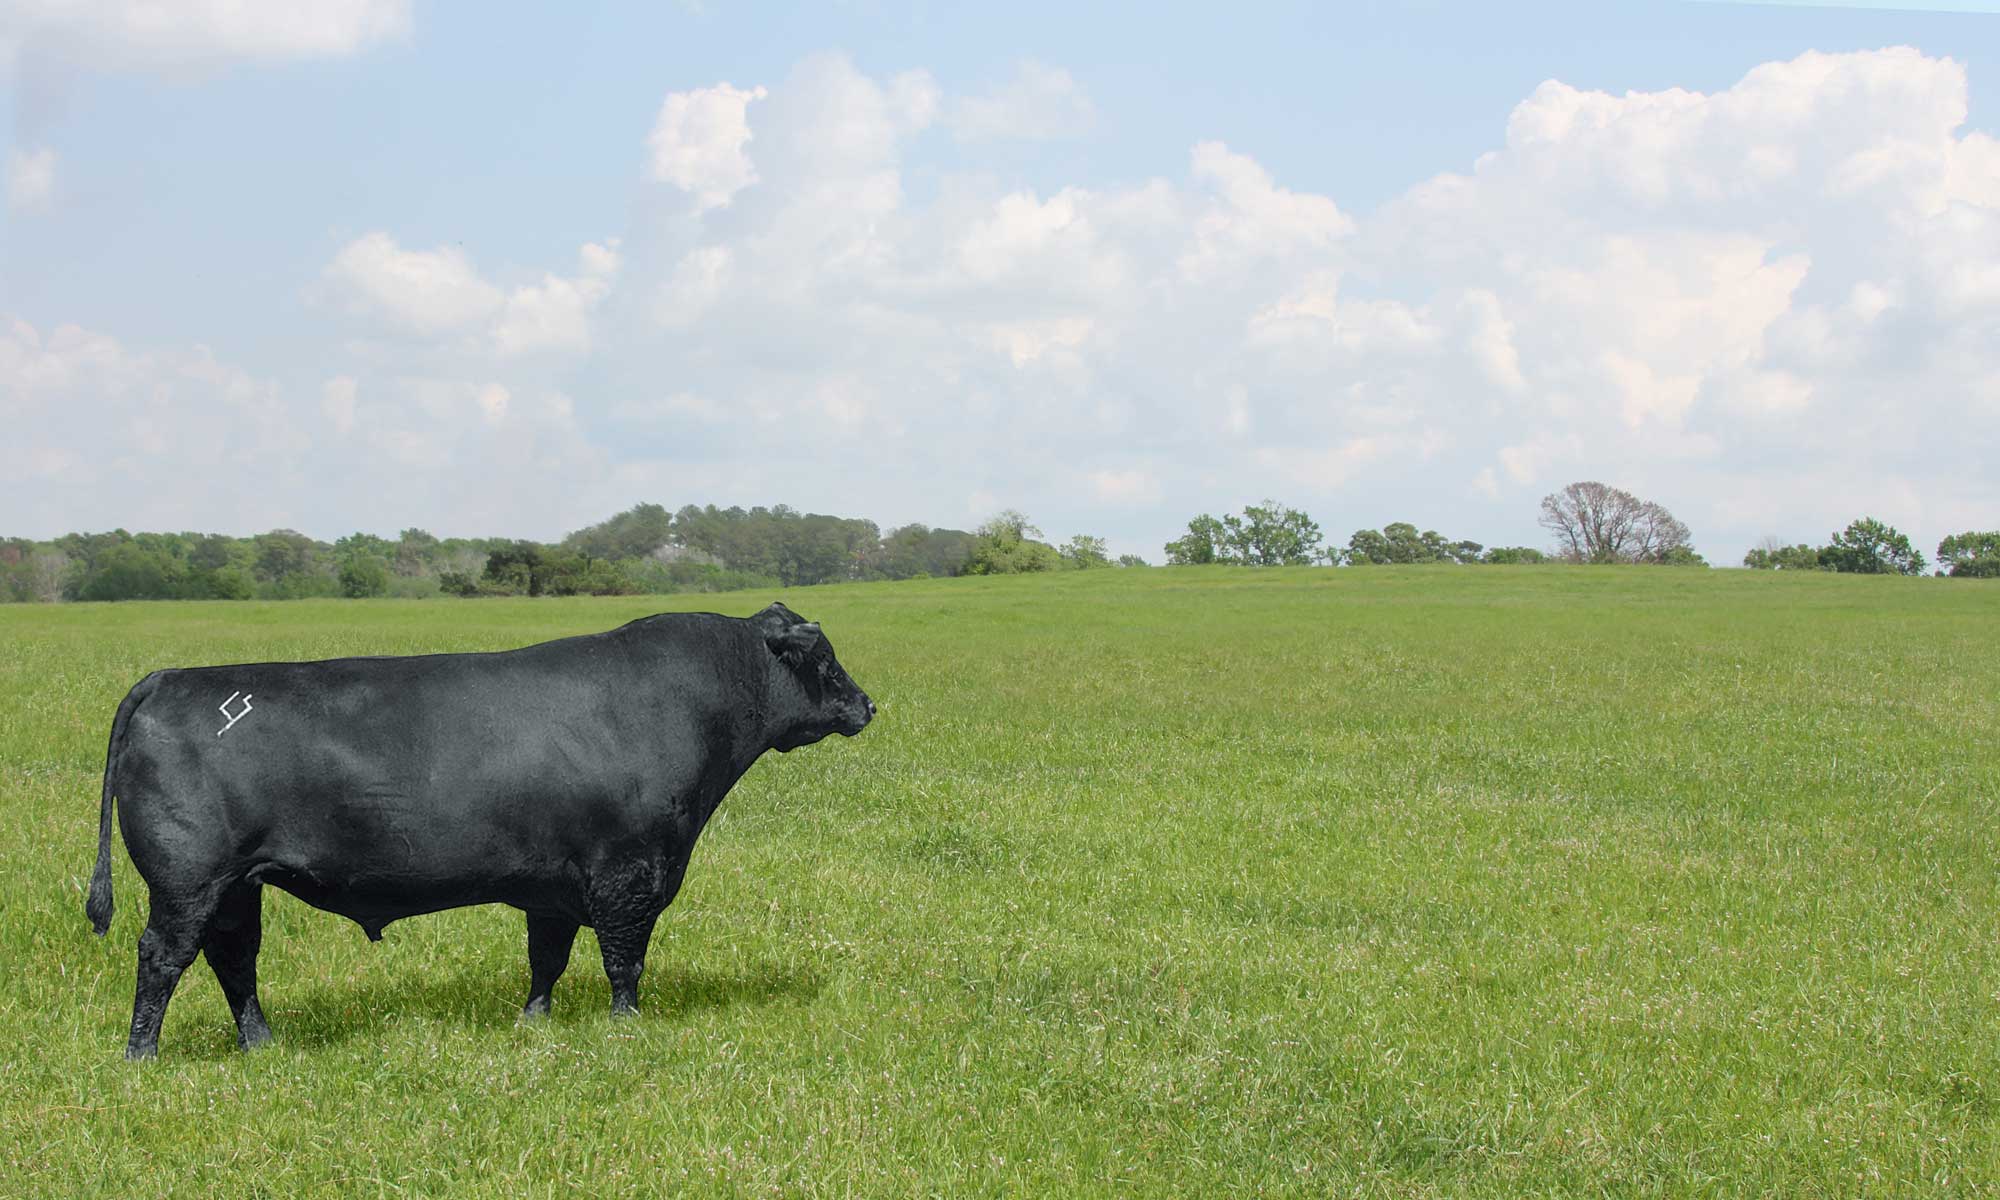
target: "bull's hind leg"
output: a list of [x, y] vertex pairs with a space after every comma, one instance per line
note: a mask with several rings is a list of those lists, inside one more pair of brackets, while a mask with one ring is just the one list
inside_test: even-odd
[[240, 1048], [249, 1051], [273, 1039], [257, 999], [256, 962], [261, 943], [261, 883], [241, 882], [231, 887], [223, 897], [202, 944], [202, 951], [220, 984], [238, 1028]]
[[552, 990], [568, 965], [574, 939], [579, 928], [578, 922], [559, 916], [529, 912], [527, 917], [528, 950], [531, 973], [530, 993], [523, 1011], [525, 1017], [538, 1017], [548, 1012], [552, 1001]]
[[139, 940], [134, 1010], [126, 1054], [128, 1060], [154, 1057], [164, 1013], [180, 977], [196, 956], [218, 897], [212, 890], [184, 895], [164, 895], [157, 887], [153, 892], [148, 924]]

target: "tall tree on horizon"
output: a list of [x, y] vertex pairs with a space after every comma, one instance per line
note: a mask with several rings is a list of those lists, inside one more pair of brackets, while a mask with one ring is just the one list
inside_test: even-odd
[[1630, 492], [1595, 481], [1583, 481], [1570, 484], [1542, 499], [1539, 523], [1556, 537], [1558, 556], [1567, 561], [1581, 563], [1652, 563], [1677, 560], [1687, 556], [1676, 551], [1691, 551], [1689, 529], [1661, 505], [1640, 499]]

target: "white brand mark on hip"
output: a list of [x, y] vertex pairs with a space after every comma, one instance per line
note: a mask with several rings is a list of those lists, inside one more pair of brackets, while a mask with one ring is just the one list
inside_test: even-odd
[[[217, 707], [227, 719], [225, 726], [217, 731], [218, 737], [229, 730], [235, 723], [252, 710], [251, 695], [246, 693], [232, 692], [231, 696]], [[241, 711], [231, 714], [229, 706], [241, 695]]]

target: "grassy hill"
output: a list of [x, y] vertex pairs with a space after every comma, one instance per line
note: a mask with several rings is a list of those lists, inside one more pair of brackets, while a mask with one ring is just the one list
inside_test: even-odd
[[614, 1024], [588, 930], [546, 1024], [515, 1024], [528, 979], [520, 914], [492, 906], [409, 920], [372, 946], [357, 927], [268, 889], [261, 991], [279, 1044], [243, 1058], [214, 978], [200, 963], [182, 981], [154, 1064], [120, 1061], [145, 890], [118, 848], [118, 919], [101, 942], [83, 920], [105, 734], [123, 690], [158, 665], [503, 647], [608, 627], [663, 605], [750, 614], [774, 594], [580, 600], [86, 605], [0, 608], [0, 1128], [0, 1194], [315, 1196], [653, 1194], [1983, 1194], [2000, 1180], [2000, 587], [1943, 580], [1601, 568], [1188, 569], [805, 588], [780, 598], [825, 626], [849, 671], [883, 706], [868, 732], [761, 762], [723, 805], [653, 943], [639, 1021]]

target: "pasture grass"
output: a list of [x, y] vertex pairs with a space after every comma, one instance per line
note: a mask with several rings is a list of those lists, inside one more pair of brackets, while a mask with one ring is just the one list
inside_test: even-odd
[[781, 598], [827, 628], [845, 665], [883, 708], [869, 731], [760, 762], [722, 805], [652, 946], [639, 1020], [617, 1023], [587, 930], [546, 1023], [516, 1023], [528, 979], [520, 914], [489, 906], [400, 922], [375, 946], [353, 925], [268, 889], [261, 993], [279, 1043], [242, 1057], [214, 977], [198, 962], [175, 995], [155, 1063], [121, 1062], [145, 889], [118, 847], [114, 930], [93, 939], [83, 915], [107, 727], [121, 693], [155, 666], [516, 646], [674, 607], [748, 615], [775, 596], [401, 602], [171, 603], [0, 608], [0, 1194], [29, 1196], [1062, 1195], [1994, 1195], [2000, 1184], [2000, 586], [1951, 581], [1635, 569], [1453, 568], [1250, 570], [1197, 567], [800, 589]]

